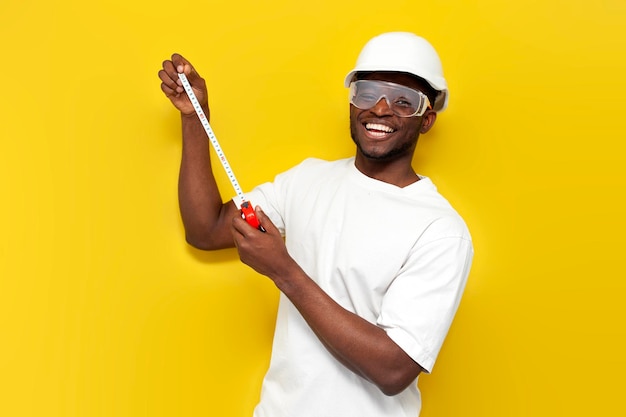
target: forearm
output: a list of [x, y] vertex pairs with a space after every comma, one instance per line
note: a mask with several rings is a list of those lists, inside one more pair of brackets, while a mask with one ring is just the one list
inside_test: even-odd
[[342, 364], [376, 385], [387, 395], [394, 395], [405, 389], [420, 373], [421, 367], [416, 363], [397, 345], [389, 338], [384, 330], [342, 307], [330, 297], [296, 265], [291, 267], [288, 278], [284, 279], [278, 277], [273, 280], [280, 290], [287, 296], [300, 312], [311, 328], [326, 347]]
[[394, 342], [389, 338], [384, 330], [342, 307], [330, 297], [309, 277], [289, 254], [279, 231], [262, 210], [257, 208], [256, 213], [267, 233], [262, 233], [250, 227], [244, 220], [235, 218], [232, 222], [234, 240], [238, 249], [241, 261], [272, 280], [275, 284], [291, 301], [320, 340], [335, 357], [349, 369], [378, 386], [381, 391], [388, 395], [394, 395], [400, 392], [413, 382], [421, 370], [420, 366], [414, 361]]
[[178, 187], [179, 206], [187, 240], [191, 245], [203, 249], [216, 249], [233, 246], [232, 237], [225, 222], [229, 215], [234, 215], [235, 210], [234, 203], [224, 205], [212, 170], [209, 148], [209, 142], [205, 132], [198, 118], [195, 114], [181, 116], [183, 141], [181, 162]]

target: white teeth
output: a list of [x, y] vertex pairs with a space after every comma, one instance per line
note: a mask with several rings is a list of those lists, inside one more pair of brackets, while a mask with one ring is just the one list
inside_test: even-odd
[[385, 132], [387, 133], [391, 133], [395, 131], [394, 129], [388, 126], [382, 124], [368, 123], [365, 126], [367, 130], [372, 130]]

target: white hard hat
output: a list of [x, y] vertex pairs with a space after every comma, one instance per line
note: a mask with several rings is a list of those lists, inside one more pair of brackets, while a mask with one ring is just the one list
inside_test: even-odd
[[428, 41], [412, 33], [406, 32], [389, 32], [377, 36], [368, 41], [359, 54], [355, 67], [345, 78], [344, 85], [348, 88], [354, 76], [358, 72], [388, 71], [409, 73], [423, 79], [439, 93], [433, 104], [434, 111], [443, 111], [447, 106], [449, 95], [446, 81], [443, 75], [442, 64], [436, 51]]

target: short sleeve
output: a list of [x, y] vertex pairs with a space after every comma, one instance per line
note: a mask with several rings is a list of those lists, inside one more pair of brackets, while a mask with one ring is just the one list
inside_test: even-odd
[[[276, 176], [273, 182], [264, 183], [256, 187], [251, 191], [245, 194], [245, 198], [251, 203], [253, 207], [259, 206], [279, 230], [284, 237], [285, 234], [285, 223], [286, 209], [288, 205], [288, 199], [293, 197], [291, 194], [295, 191], [292, 187], [294, 180], [299, 174], [303, 165], [310, 163], [308, 159], [300, 164]], [[237, 196], [232, 199], [236, 205], [240, 207], [241, 201]]]
[[[468, 276], [473, 256], [472, 242], [468, 234], [461, 229], [461, 233], [451, 233], [448, 225], [436, 224], [426, 231], [425, 241], [420, 239], [385, 295], [377, 324], [387, 331], [388, 336], [427, 372], [431, 372], [438, 354], [449, 329], [459, 304]], [[433, 239], [428, 239], [428, 235], [443, 236]]]

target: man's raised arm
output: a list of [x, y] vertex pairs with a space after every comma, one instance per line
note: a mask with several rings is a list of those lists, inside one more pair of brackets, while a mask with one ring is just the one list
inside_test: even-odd
[[210, 116], [206, 83], [187, 60], [178, 54], [173, 54], [170, 60], [166, 60], [158, 74], [161, 81], [161, 88], [165, 95], [181, 113], [183, 144], [178, 186], [179, 204], [187, 242], [196, 248], [210, 250], [233, 247], [234, 243], [230, 229], [233, 218], [238, 215], [238, 209], [232, 201], [223, 202], [212, 170], [208, 139], [203, 127], [178, 77], [178, 73], [185, 73], [199, 102], [208, 118]]

